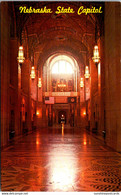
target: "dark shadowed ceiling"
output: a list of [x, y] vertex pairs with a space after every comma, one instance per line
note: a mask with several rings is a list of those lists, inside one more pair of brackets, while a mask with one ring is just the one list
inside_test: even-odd
[[[72, 2], [13, 2], [12, 6], [14, 21], [16, 24], [16, 33], [19, 38], [21, 37], [24, 48], [28, 43], [28, 52], [30, 58], [36, 51], [37, 57], [37, 63], [39, 63], [39, 60], [45, 60], [51, 55], [57, 52], [60, 53], [68, 53], [74, 56], [78, 62], [79, 58], [84, 64], [87, 56], [91, 55], [92, 49], [95, 43], [95, 25], [97, 22], [98, 36], [101, 36], [103, 32], [104, 10], [104, 3]], [[30, 14], [20, 13], [19, 8], [21, 6], [26, 6], [28, 9], [31, 5], [34, 8], [41, 8], [45, 6], [52, 9], [53, 13], [49, 14]], [[84, 6], [86, 8], [91, 8], [92, 6], [97, 8], [102, 7], [103, 14], [89, 14], [85, 15], [85, 14], [78, 15], [77, 12], [80, 6]], [[71, 14], [54, 14], [58, 6], [64, 7], [66, 8], [70, 7], [74, 9], [75, 13]]]

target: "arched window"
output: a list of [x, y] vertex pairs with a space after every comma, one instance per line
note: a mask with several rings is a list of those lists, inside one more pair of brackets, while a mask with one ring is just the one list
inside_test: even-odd
[[55, 62], [52, 67], [52, 74], [73, 74], [74, 72], [73, 68], [71, 64], [65, 60], [60, 60], [56, 62]]
[[45, 91], [48, 92], [77, 92], [77, 85], [78, 81], [77, 80], [79, 69], [77, 62], [72, 56], [64, 55], [59, 55], [55, 54], [51, 56], [47, 59], [47, 60], [44, 67], [43, 72], [44, 77], [46, 80], [45, 84], [44, 82]]

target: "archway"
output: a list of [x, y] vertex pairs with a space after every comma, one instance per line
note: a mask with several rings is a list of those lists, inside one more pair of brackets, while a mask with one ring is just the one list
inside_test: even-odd
[[56, 54], [51, 56], [50, 56], [46, 62], [43, 68], [43, 77], [46, 82], [44, 82], [44, 91], [47, 92], [77, 92], [79, 89], [78, 90], [79, 72], [79, 68], [76, 60], [71, 56], [64, 54]]

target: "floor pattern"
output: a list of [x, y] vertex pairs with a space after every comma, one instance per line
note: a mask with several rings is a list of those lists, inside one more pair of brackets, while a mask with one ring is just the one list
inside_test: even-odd
[[86, 191], [121, 191], [121, 155], [111, 149], [88, 133], [82, 129], [65, 129], [42, 129], [32, 133], [20, 138], [19, 140], [15, 140], [10, 146], [2, 150], [1, 155], [1, 187], [2, 191], [34, 191], [65, 192], [69, 191], [73, 192]]

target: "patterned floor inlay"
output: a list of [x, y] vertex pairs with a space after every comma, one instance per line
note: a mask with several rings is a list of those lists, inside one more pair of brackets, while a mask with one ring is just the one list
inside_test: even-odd
[[59, 192], [68, 191], [74, 192], [83, 191], [121, 191], [121, 156], [119, 153], [115, 152], [93, 137], [86, 132], [79, 129], [69, 130], [62, 132], [61, 133], [61, 129], [51, 130], [46, 129], [37, 131], [24, 137], [22, 137], [18, 140], [14, 141], [14, 144], [2, 150], [1, 157], [1, 187], [2, 191], [47, 191], [52, 192], [61, 191]]

